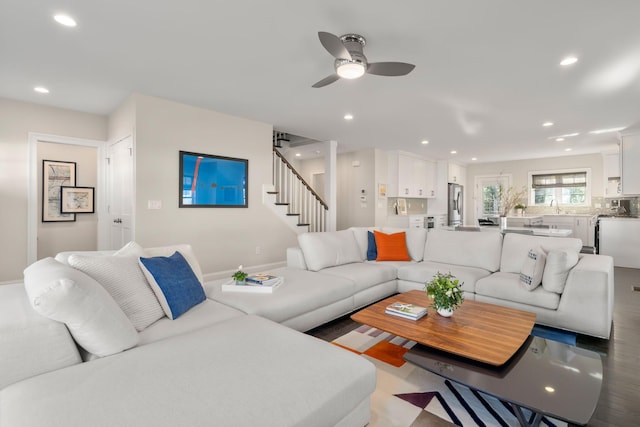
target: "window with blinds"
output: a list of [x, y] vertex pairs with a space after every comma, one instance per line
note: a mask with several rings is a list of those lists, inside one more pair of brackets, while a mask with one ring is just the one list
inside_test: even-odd
[[530, 173], [531, 204], [541, 206], [545, 205], [549, 206], [553, 203], [555, 205], [561, 205], [578, 206], [590, 204], [590, 197], [589, 180], [590, 182], [589, 170], [571, 170], [573, 171], [534, 172]]

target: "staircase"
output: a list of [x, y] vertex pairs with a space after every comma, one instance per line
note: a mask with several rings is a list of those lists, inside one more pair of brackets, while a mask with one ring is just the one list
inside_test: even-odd
[[263, 202], [268, 206], [292, 229], [298, 234], [306, 232], [316, 232], [325, 231], [326, 225], [326, 219], [327, 205], [274, 146], [273, 153], [273, 186], [266, 186], [263, 190]]

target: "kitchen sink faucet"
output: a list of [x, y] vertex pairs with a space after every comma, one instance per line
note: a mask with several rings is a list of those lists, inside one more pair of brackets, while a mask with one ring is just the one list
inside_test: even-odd
[[556, 208], [556, 214], [560, 214], [560, 210], [558, 202], [554, 199], [552, 199], [550, 205], [550, 207], [554, 207], [553, 206], [555, 200]]

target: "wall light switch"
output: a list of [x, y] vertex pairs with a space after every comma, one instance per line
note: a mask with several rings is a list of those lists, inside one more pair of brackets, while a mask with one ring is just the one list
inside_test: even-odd
[[160, 200], [148, 200], [148, 209], [151, 210], [158, 210], [162, 208], [162, 201]]

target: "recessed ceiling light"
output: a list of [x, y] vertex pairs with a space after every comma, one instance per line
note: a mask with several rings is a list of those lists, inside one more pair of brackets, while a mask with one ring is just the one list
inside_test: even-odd
[[593, 134], [600, 134], [605, 133], [616, 132], [624, 129], [624, 127], [619, 127], [615, 128], [603, 129], [591, 131], [588, 133]]
[[34, 91], [39, 92], [37, 93], [48, 94], [50, 92], [47, 88], [39, 86], [38, 87], [34, 87]]
[[457, 151], [455, 150], [453, 150], [449, 153], [453, 154], [457, 154]]
[[429, 141], [427, 140], [423, 140], [422, 139], [421, 144], [425, 145], [429, 144]]
[[75, 27], [77, 24], [75, 20], [69, 16], [63, 14], [59, 14], [54, 16], [54, 20], [60, 24], [69, 27]]
[[353, 118], [354, 118], [352, 114], [346, 114], [344, 117], [345, 120], [353, 120]]
[[556, 390], [552, 387], [550, 386], [546, 386], [544, 387], [545, 391], [546, 391], [550, 393], [554, 393], [555, 391]]
[[301, 153], [296, 153], [295, 155], [296, 157], [300, 157], [301, 155]]
[[546, 122], [542, 124], [542, 126], [547, 127], [553, 126], [555, 124], [552, 122]]
[[564, 151], [567, 152], [572, 151], [572, 149], [570, 148], [565, 148]]
[[558, 138], [557, 137], [555, 141], [560, 142], [564, 141], [565, 139], [561, 137]]
[[476, 161], [478, 159], [476, 157], [472, 157], [471, 159], [472, 161]]
[[578, 58], [574, 56], [571, 56], [564, 58], [560, 63], [561, 66], [566, 66], [571, 65], [577, 62], [578, 60]]

